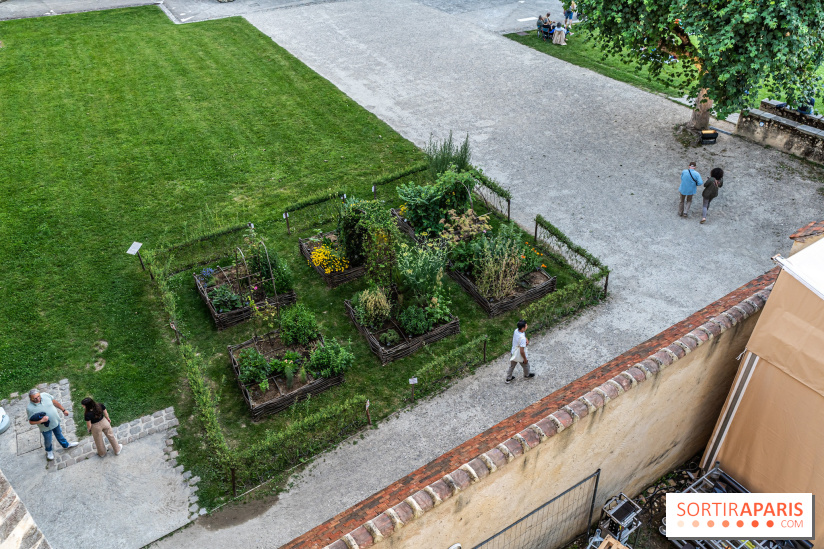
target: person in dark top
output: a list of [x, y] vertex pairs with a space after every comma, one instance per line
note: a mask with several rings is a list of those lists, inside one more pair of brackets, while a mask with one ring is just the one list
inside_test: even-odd
[[810, 97], [801, 100], [797, 109], [798, 112], [802, 114], [813, 114], [813, 110], [815, 105], [815, 98], [811, 93]]
[[705, 223], [711, 201], [718, 196], [719, 190], [723, 185], [723, 179], [724, 171], [720, 168], [715, 168], [711, 170], [710, 176], [704, 184], [704, 189], [702, 193], [703, 201], [701, 225]]
[[111, 426], [111, 421], [107, 410], [104, 404], [95, 402], [92, 398], [88, 397], [80, 401], [85, 409], [84, 420], [85, 418], [87, 428], [93, 437], [96, 447], [98, 456], [102, 458], [106, 456], [107, 452], [103, 438], [104, 434], [109, 441], [115, 456], [119, 455], [122, 450], [122, 446], [118, 443]]

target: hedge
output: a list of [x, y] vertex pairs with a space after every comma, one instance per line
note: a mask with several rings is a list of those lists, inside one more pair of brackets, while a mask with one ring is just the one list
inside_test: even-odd
[[390, 183], [402, 178], [428, 169], [428, 162], [423, 162], [405, 169], [383, 176], [374, 181], [371, 185], [378, 186]]
[[482, 363], [484, 356], [484, 342], [488, 341], [489, 336], [484, 334], [444, 354], [439, 356], [416, 371], [415, 375], [418, 379], [417, 389], [421, 395], [437, 391], [447, 386], [440, 381], [460, 373], [466, 369]]
[[473, 176], [481, 182], [484, 186], [488, 188], [505, 201], [513, 199], [510, 191], [504, 188], [496, 182], [487, 176], [479, 169], [473, 169], [471, 172]]
[[355, 432], [367, 424], [365, 410], [366, 396], [356, 395], [341, 403], [328, 405], [318, 411], [288, 425], [283, 431], [269, 431], [262, 440], [237, 452], [234, 464], [237, 468], [239, 482], [246, 485], [257, 484], [280, 472], [300, 463], [331, 446], [341, 439]]

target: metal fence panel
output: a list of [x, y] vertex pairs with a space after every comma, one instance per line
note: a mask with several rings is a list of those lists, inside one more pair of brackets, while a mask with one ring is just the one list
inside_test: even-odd
[[473, 549], [557, 549], [587, 530], [591, 524], [600, 470], [594, 473], [530, 513], [505, 529], [478, 545]]

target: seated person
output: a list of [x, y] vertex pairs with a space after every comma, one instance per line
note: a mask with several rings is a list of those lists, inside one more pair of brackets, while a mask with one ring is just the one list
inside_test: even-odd
[[802, 114], [813, 114], [813, 108], [815, 104], [815, 97], [808, 97], [810, 98], [800, 100], [797, 111]]
[[564, 27], [562, 23], [557, 23], [553, 33], [553, 44], [562, 45], [567, 45], [565, 40], [567, 31]]

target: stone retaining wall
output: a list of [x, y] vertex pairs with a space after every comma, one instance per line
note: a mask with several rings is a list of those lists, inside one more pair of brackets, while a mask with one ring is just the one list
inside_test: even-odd
[[742, 113], [736, 126], [735, 134], [757, 143], [770, 146], [820, 164], [824, 164], [824, 129], [819, 129], [772, 113], [757, 109], [752, 109], [746, 115]]
[[801, 124], [811, 126], [817, 129], [824, 130], [824, 116], [811, 114], [803, 114], [794, 109], [783, 107], [777, 107], [783, 102], [767, 99], [761, 100], [760, 110], [766, 112], [785, 118], [792, 120]]
[[51, 549], [51, 546], [6, 478], [0, 470], [0, 548], [5, 549]]

